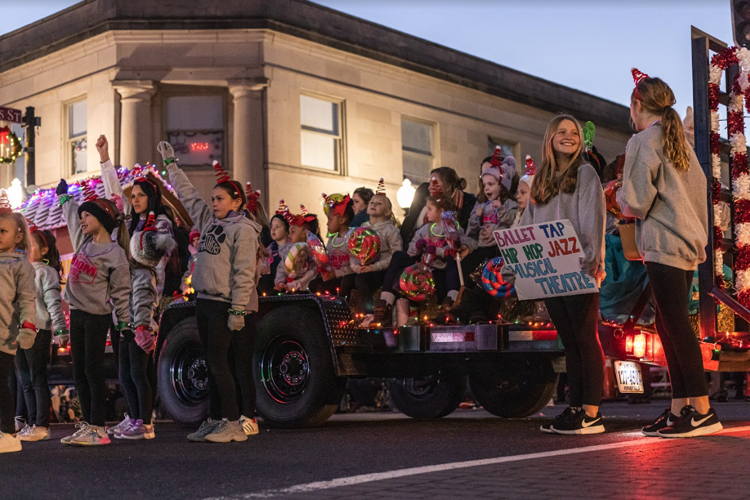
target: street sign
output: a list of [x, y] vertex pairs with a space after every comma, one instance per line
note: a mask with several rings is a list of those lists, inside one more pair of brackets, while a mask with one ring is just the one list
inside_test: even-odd
[[22, 111], [10, 108], [0, 107], [0, 121], [4, 121], [21, 124], [22, 122]]

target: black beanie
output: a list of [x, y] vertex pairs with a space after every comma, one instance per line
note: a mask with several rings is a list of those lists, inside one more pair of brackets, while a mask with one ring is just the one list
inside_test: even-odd
[[78, 207], [78, 212], [79, 218], [84, 211], [89, 213], [95, 217], [105, 229], [109, 233], [111, 234], [117, 226], [116, 215], [107, 201], [100, 199], [91, 201], [87, 201]]

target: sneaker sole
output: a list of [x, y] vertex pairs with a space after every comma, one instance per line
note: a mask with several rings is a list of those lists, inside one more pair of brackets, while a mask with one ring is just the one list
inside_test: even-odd
[[549, 434], [554, 434], [555, 432], [550, 428], [545, 428], [544, 426], [540, 426], [540, 430], [542, 433]]
[[642, 434], [647, 437], [660, 437], [660, 435], [658, 433], [658, 431], [649, 432], [642, 430], [641, 429]]
[[22, 437], [19, 439], [24, 442], [35, 442], [49, 440], [52, 438], [48, 435], [40, 438], [32, 438], [30, 439]]
[[596, 425], [594, 426], [572, 430], [559, 430], [552, 427], [552, 432], [557, 434], [568, 435], [587, 435], [604, 433], [605, 429], [603, 425]]
[[142, 433], [141, 435], [133, 436], [127, 436], [125, 435], [115, 436], [119, 439], [130, 440], [142, 440], [146, 439], [144, 435]]
[[215, 443], [229, 443], [234, 441], [235, 442], [242, 442], [247, 441], [248, 437], [243, 433], [244, 434], [232, 436], [230, 439], [226, 440], [215, 440], [209, 439], [209, 436], [206, 437], [205, 441]]
[[112, 444], [110, 440], [105, 441], [101, 440], [100, 441], [95, 443], [93, 442], [72, 442], [69, 444], [76, 446], [100, 446]]
[[719, 422], [709, 426], [696, 428], [690, 432], [686, 433], [678, 434], [663, 434], [659, 433], [657, 437], [666, 438], [687, 438], [703, 436], [713, 434], [722, 430], [724, 426]]

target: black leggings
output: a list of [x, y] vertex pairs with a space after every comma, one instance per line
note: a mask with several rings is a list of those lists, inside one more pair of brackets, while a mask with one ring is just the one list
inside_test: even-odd
[[104, 359], [107, 336], [111, 318], [110, 314], [96, 315], [73, 309], [70, 312], [70, 342], [76, 391], [78, 395], [84, 421], [96, 426], [104, 426], [106, 421], [107, 399], [107, 389], [104, 368]]
[[357, 290], [365, 312], [367, 314], [373, 314], [373, 295], [376, 290], [383, 285], [387, 271], [375, 271], [348, 275], [342, 279], [342, 287], [350, 290], [355, 289]]
[[0, 432], [11, 434], [16, 433], [15, 428], [14, 413], [15, 409], [14, 400], [14, 395], [11, 391], [11, 386], [10, 382], [14, 367], [14, 356], [10, 354], [0, 351]]
[[604, 371], [604, 357], [597, 330], [598, 318], [599, 293], [585, 294], [545, 299], [545, 303], [565, 349], [567, 374], [570, 392], [570, 406], [577, 407], [584, 405], [599, 406], [602, 399]]
[[39, 427], [49, 427], [49, 422], [51, 399], [48, 381], [47, 369], [50, 358], [51, 338], [52, 332], [48, 330], [38, 330], [34, 344], [31, 349], [25, 350], [19, 348], [16, 355], [15, 363], [18, 377], [23, 390], [23, 395], [28, 414], [28, 421], [30, 425], [34, 424]]
[[251, 314], [245, 317], [245, 328], [239, 331], [233, 332], [227, 326], [230, 304], [226, 302], [203, 299], [197, 299], [196, 312], [199, 333], [206, 353], [209, 376], [210, 416], [214, 420], [224, 418], [234, 421], [240, 418], [237, 386], [241, 395], [242, 415], [254, 419], [256, 395], [252, 374], [253, 343], [255, 335], [255, 315]]
[[[406, 251], [396, 251], [393, 256], [385, 275], [383, 283], [383, 292], [388, 292], [397, 295], [400, 290], [399, 279], [404, 269], [418, 262], [420, 257], [410, 257]], [[460, 281], [456, 262], [451, 256], [445, 259], [446, 267], [443, 269], [433, 269], [432, 272], [435, 283], [438, 301], [442, 301], [445, 298], [448, 292], [453, 290], [457, 291], [460, 287]]]
[[699, 342], [692, 329], [688, 309], [688, 300], [694, 272], [687, 271], [656, 263], [647, 262], [646, 265], [657, 309], [656, 326], [664, 351], [668, 366], [673, 398], [689, 398], [707, 396], [708, 390]]
[[147, 425], [151, 424], [153, 407], [152, 388], [148, 375], [148, 365], [150, 354], [141, 349], [136, 342], [133, 333], [129, 332], [126, 337], [124, 333], [119, 341], [119, 378], [129, 409], [131, 418], [140, 419]]

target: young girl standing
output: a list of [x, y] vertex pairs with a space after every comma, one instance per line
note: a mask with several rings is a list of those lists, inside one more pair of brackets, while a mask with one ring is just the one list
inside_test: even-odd
[[672, 407], [663, 412], [652, 425], [643, 428], [644, 435], [666, 437], [694, 437], [718, 432], [722, 426], [714, 409], [710, 406], [700, 347], [691, 327], [688, 314], [688, 299], [695, 269], [706, 257], [707, 234], [709, 230], [707, 211], [707, 180], [695, 154], [685, 138], [682, 122], [674, 109], [675, 97], [669, 86], [659, 78], [651, 78], [633, 69], [636, 86], [631, 96], [631, 117], [638, 132], [628, 143], [623, 171], [623, 184], [616, 197], [624, 215], [636, 218], [636, 239], [647, 270], [657, 308], [656, 325], [666, 356], [672, 389]]
[[20, 349], [16, 358], [16, 369], [23, 388], [24, 398], [28, 411], [30, 424], [19, 433], [21, 441], [37, 441], [50, 439], [49, 420], [51, 401], [47, 373], [47, 367], [50, 356], [50, 346], [53, 336], [57, 345], [65, 346], [69, 339], [68, 327], [62, 307], [61, 286], [62, 267], [54, 235], [49, 231], [32, 228], [30, 236], [30, 259], [35, 270], [36, 300], [36, 324], [38, 328], [36, 339], [31, 349]]
[[[570, 221], [579, 237], [584, 253], [580, 268], [601, 282], [604, 270], [604, 196], [597, 172], [591, 165], [584, 163], [582, 156], [583, 140], [581, 125], [570, 115], [559, 115], [550, 122], [544, 136], [542, 164], [535, 177], [531, 191], [531, 202], [527, 205], [521, 220], [522, 226], [566, 219]], [[543, 425], [541, 431], [565, 434], [591, 434], [605, 432], [599, 409], [603, 388], [604, 358], [597, 331], [599, 293], [544, 299], [550, 316], [564, 345], [571, 400], [570, 406], [550, 424]]]
[[34, 322], [36, 314], [35, 295], [35, 272], [26, 252], [29, 244], [29, 232], [23, 216], [12, 212], [7, 196], [4, 191], [0, 195], [0, 288], [3, 298], [0, 302], [0, 453], [21, 451], [21, 441], [15, 430], [13, 395], [10, 389], [10, 381], [14, 366], [14, 359], [18, 349], [31, 349], [35, 343], [36, 329]]
[[134, 180], [129, 201], [125, 196], [115, 168], [109, 158], [107, 138], [102, 135], [97, 139], [96, 148], [99, 153], [102, 177], [107, 197], [115, 195], [123, 198], [123, 211], [126, 215], [132, 213], [128, 232], [130, 236], [131, 272], [132, 284], [130, 302], [130, 308], [135, 332], [125, 331], [119, 340], [119, 378], [130, 411], [121, 423], [107, 431], [119, 439], [138, 440], [155, 438], [154, 429], [152, 422], [153, 390], [148, 375], [149, 356], [155, 345], [155, 338], [152, 334], [158, 327], [155, 318], [165, 279], [165, 271], [169, 258], [177, 246], [173, 233], [174, 222], [165, 211], [160, 188], [146, 177], [138, 177]]
[[[83, 419], [77, 432], [61, 440], [63, 444], [82, 445], [105, 445], [111, 443], [105, 428], [107, 390], [104, 371], [104, 355], [111, 318], [110, 299], [114, 304], [117, 332], [130, 332], [130, 322], [129, 297], [131, 288], [127, 229], [122, 215], [112, 201], [96, 198], [92, 192], [80, 206], [68, 193], [68, 184], [62, 179], [56, 190], [75, 252], [66, 284], [65, 298], [70, 308], [70, 341], [76, 390], [80, 400]], [[112, 235], [117, 229], [117, 241], [113, 241]]]
[[243, 210], [246, 203], [246, 195], [240, 183], [229, 178], [217, 162], [213, 165], [219, 177], [212, 193], [212, 207], [208, 206], [177, 164], [172, 146], [163, 141], [158, 147], [169, 173], [171, 183], [201, 234], [197, 259], [191, 283], [197, 294], [196, 317], [200, 336], [206, 353], [209, 376], [210, 418], [194, 433], [187, 438], [194, 441], [226, 442], [247, 440], [247, 433], [257, 434], [258, 429], [252, 415], [240, 415], [235, 380], [230, 369], [229, 355], [233, 355], [240, 390], [244, 407], [254, 406], [255, 388], [252, 378], [252, 335], [246, 328], [246, 316], [254, 311], [247, 309], [256, 287], [260, 225], [249, 218]]

